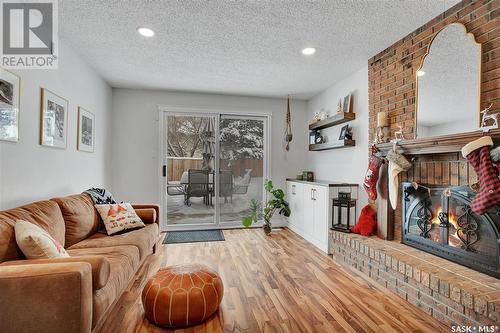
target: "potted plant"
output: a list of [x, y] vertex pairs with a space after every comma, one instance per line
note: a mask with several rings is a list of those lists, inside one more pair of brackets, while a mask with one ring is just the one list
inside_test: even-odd
[[263, 230], [268, 236], [272, 230], [271, 219], [276, 211], [281, 215], [289, 217], [291, 212], [288, 202], [285, 199], [285, 195], [283, 189], [274, 189], [272, 181], [268, 180], [265, 183], [265, 190], [272, 195], [271, 199], [266, 201], [264, 209], [262, 211], [262, 203], [255, 199], [251, 200], [249, 208], [251, 212], [251, 215], [244, 217], [242, 221], [243, 226], [248, 227], [257, 222], [262, 217], [264, 220]]

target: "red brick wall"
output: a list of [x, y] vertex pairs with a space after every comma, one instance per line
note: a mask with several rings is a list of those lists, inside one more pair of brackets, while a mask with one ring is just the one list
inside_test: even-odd
[[[493, 110], [500, 112], [500, 0], [488, 0], [478, 1], [464, 0], [373, 57], [369, 61], [369, 140], [373, 140], [376, 128], [377, 112], [388, 112], [390, 136], [394, 137], [394, 131], [402, 125], [405, 139], [415, 139], [415, 132], [416, 72], [421, 64], [422, 58], [426, 53], [432, 39], [442, 28], [451, 23], [458, 22], [464, 24], [467, 30], [475, 36], [477, 42], [482, 43], [482, 53], [481, 94], [480, 101], [482, 109], [493, 103]], [[419, 156], [411, 170], [400, 177], [402, 181], [414, 181], [431, 185], [441, 185], [445, 180], [449, 180], [450, 185], [473, 184], [477, 179], [474, 171], [460, 155], [461, 154], [439, 154], [431, 156]], [[395, 238], [400, 239], [401, 212], [397, 210], [394, 217], [395, 229]]]
[[493, 102], [495, 111], [500, 111], [500, 0], [488, 0], [478, 1], [464, 0], [373, 57], [369, 61], [369, 138], [373, 141], [376, 125], [376, 113], [383, 111], [388, 111], [390, 132], [391, 138], [398, 125], [403, 126], [405, 139], [413, 139], [415, 130], [415, 115], [416, 73], [429, 46], [432, 39], [442, 28], [451, 23], [456, 22], [464, 24], [469, 32], [473, 34], [478, 42], [482, 44], [481, 103], [481, 110]]

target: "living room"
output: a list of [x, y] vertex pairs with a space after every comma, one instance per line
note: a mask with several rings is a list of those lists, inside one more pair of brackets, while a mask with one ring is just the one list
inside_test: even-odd
[[2, 61], [0, 71], [0, 332], [500, 332], [500, 131], [497, 118], [500, 111], [500, 0], [258, 1], [104, 1], [76, 0], [2, 1]]

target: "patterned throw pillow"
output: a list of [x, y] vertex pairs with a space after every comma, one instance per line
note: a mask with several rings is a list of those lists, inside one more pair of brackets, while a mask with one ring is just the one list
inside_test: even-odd
[[22, 251], [26, 258], [31, 259], [42, 259], [64, 257], [70, 257], [61, 244], [46, 232], [46, 231], [34, 224], [23, 220], [18, 220], [14, 227], [15, 231], [16, 243]]
[[145, 225], [135, 212], [133, 208], [130, 203], [122, 203], [120, 204], [111, 204], [95, 205], [103, 221], [108, 235], [111, 235], [129, 230], [138, 228], [145, 227]]

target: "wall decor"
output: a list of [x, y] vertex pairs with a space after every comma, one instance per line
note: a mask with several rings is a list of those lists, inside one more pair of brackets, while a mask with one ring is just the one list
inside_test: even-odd
[[19, 128], [19, 115], [20, 93], [20, 77], [4, 69], [0, 68], [0, 140], [17, 142], [19, 138], [18, 130]]
[[350, 94], [346, 96], [345, 96], [343, 100], [342, 111], [345, 112], [351, 112], [351, 94]]
[[346, 139], [350, 140], [352, 139], [352, 135], [351, 131], [349, 127], [349, 125], [346, 125], [342, 127], [341, 130], [339, 137], [339, 140], [346, 140]]
[[95, 144], [95, 115], [89, 111], [79, 106], [78, 111], [78, 126], [77, 145], [77, 149], [81, 151], [88, 152], [94, 152]]
[[65, 149], [67, 141], [68, 113], [67, 115], [68, 107], [68, 101], [44, 88], [41, 88], [41, 115], [40, 144], [44, 146]]

